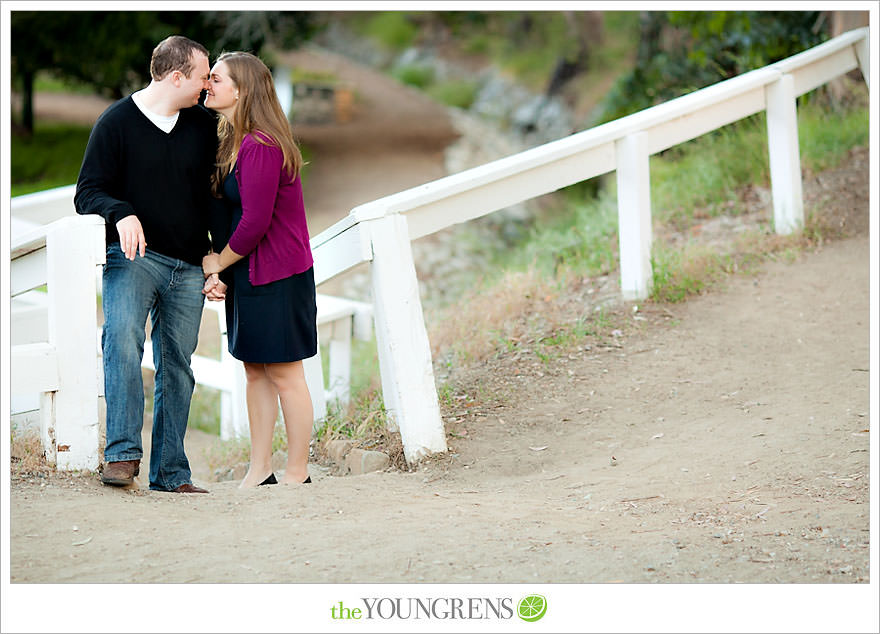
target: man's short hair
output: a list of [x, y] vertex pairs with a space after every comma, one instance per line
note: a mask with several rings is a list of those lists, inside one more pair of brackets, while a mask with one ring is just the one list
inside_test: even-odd
[[153, 50], [150, 66], [150, 72], [153, 80], [160, 81], [170, 72], [177, 70], [189, 78], [193, 70], [192, 58], [194, 54], [201, 53], [208, 57], [208, 50], [202, 45], [183, 36], [175, 35], [168, 37], [159, 43]]

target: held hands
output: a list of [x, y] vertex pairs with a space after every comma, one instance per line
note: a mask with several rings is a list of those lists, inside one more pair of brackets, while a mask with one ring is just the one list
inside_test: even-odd
[[133, 261], [137, 252], [144, 258], [146, 243], [142, 226], [138, 218], [134, 215], [129, 215], [116, 223], [116, 228], [119, 235], [121, 249], [126, 258]]
[[211, 253], [203, 257], [202, 269], [206, 279], [204, 285], [203, 292], [209, 301], [224, 301], [227, 285], [220, 281], [218, 273], [220, 270], [220, 255], [215, 253]]
[[209, 301], [221, 301], [225, 300], [225, 294], [228, 286], [220, 280], [218, 274], [215, 273], [208, 276], [205, 281], [203, 292]]

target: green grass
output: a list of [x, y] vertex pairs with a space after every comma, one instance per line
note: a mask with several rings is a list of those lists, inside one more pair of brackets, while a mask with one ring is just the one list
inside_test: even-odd
[[220, 391], [197, 384], [194, 390], [188, 420], [188, 426], [213, 435], [220, 436], [220, 414], [221, 396]]
[[652, 298], [660, 302], [676, 303], [684, 300], [690, 295], [699, 294], [705, 289], [710, 280], [717, 274], [719, 262], [715, 254], [702, 252], [698, 255], [688, 250], [673, 250], [660, 245], [655, 245], [651, 259], [653, 279]]
[[358, 440], [376, 434], [384, 432], [387, 425], [387, 415], [380, 390], [373, 388], [369, 388], [356, 393], [347, 407], [343, 408], [330, 407], [324, 423], [316, 432], [316, 441], [321, 442], [341, 438]]
[[581, 198], [582, 188], [562, 190], [562, 195], [555, 205], [535, 220], [524, 240], [513, 248], [498, 252], [493, 259], [494, 274], [487, 278], [490, 285], [503, 276], [505, 272], [535, 269], [544, 277], [555, 277], [562, 269], [571, 269], [594, 275], [603, 274], [615, 269], [617, 260], [617, 208], [615, 188], [612, 181], [609, 189], [603, 191], [595, 198], [587, 199]]
[[[737, 214], [742, 207], [737, 196], [746, 185], [769, 187], [766, 120], [762, 113], [675, 147], [650, 159], [652, 216], [655, 227], [666, 226], [682, 230], [706, 217]], [[496, 285], [509, 283], [508, 272], [535, 272], [550, 284], [561, 290], [569, 280], [617, 273], [618, 263], [617, 206], [616, 179], [613, 173], [597, 180], [599, 188], [579, 184], [555, 193], [551, 207], [535, 218], [522, 240], [492, 256], [492, 265], [469, 292], [490, 293]], [[673, 249], [656, 240], [652, 251], [654, 301], [676, 302], [704, 291], [728, 273], [754, 269], [763, 250], [784, 258], [786, 250], [797, 246], [772, 243], [773, 235], [744, 235], [736, 255], [714, 252], [699, 244]], [[802, 168], [815, 171], [836, 167], [853, 146], [868, 146], [868, 118], [866, 106], [844, 109], [827, 107], [821, 98], [803, 100], [798, 113]], [[537, 350], [544, 356], [561, 342], [578, 338], [579, 327], [568, 326], [568, 330], [554, 330], [544, 335]], [[502, 328], [487, 333], [498, 350], [513, 350], [517, 345]], [[817, 236], [807, 235], [805, 239], [815, 241]]]
[[292, 83], [319, 83], [334, 84], [338, 82], [338, 76], [334, 73], [327, 71], [316, 71], [299, 68], [295, 68], [290, 71], [290, 79]]
[[60, 78], [53, 76], [49, 71], [41, 71], [36, 76], [34, 82], [34, 91], [38, 92], [78, 94], [83, 95], [93, 95], [95, 92], [95, 88], [68, 78]]
[[[766, 120], [765, 113], [760, 113], [683, 144], [651, 158], [651, 194], [652, 214], [655, 222], [677, 225], [690, 223], [695, 209], [709, 217], [736, 212], [737, 191], [748, 184], [770, 187]], [[820, 98], [801, 103], [798, 113], [799, 144], [802, 168], [814, 172], [837, 166], [851, 147], [868, 145], [868, 109], [858, 108], [836, 111], [822, 105]]]
[[[868, 132], [869, 118], [867, 108], [857, 108], [841, 110], [832, 110], [821, 106], [821, 99], [817, 98], [805, 103], [802, 97], [798, 112], [799, 141], [802, 166], [815, 172], [835, 168], [850, 149], [857, 146], [867, 146], [869, 142]], [[863, 86], [857, 87], [859, 91], [866, 90]]]
[[[377, 348], [375, 337], [369, 341], [363, 341], [356, 339], [352, 339], [351, 346], [351, 378], [350, 393], [357, 394], [380, 386], [377, 379], [379, 372], [379, 366]], [[322, 369], [325, 385], [329, 385], [329, 344], [323, 344], [321, 348]]]
[[392, 72], [392, 76], [400, 82], [414, 87], [420, 89], [425, 89], [433, 84], [434, 80], [434, 72], [431, 67], [418, 65], [406, 65], [395, 68]]
[[769, 182], [769, 174], [765, 117], [762, 113], [675, 147], [650, 159], [651, 196], [652, 214], [656, 221], [664, 223], [686, 223], [695, 208], [700, 208], [709, 216], [715, 216], [727, 209], [726, 204], [736, 199], [738, 188], [751, 183], [764, 186]]
[[51, 124], [37, 122], [32, 138], [27, 138], [16, 135], [11, 135], [10, 152], [10, 167], [11, 195], [16, 196], [46, 189], [75, 184], [91, 128], [87, 126], [80, 126], [65, 124]]
[[413, 44], [418, 35], [418, 28], [409, 17], [407, 12], [387, 11], [355, 17], [352, 22], [358, 32], [378, 42], [387, 49], [394, 51], [402, 51]]
[[476, 82], [456, 80], [447, 80], [449, 81], [438, 82], [429, 86], [426, 91], [429, 96], [433, 99], [448, 106], [467, 109], [473, 104], [480, 87]]
[[[384, 429], [387, 421], [387, 414], [384, 407], [379, 378], [379, 368], [378, 355], [375, 338], [368, 341], [352, 339], [351, 354], [350, 402], [346, 407], [334, 402], [329, 403], [326, 419], [316, 428], [316, 440], [321, 443], [338, 438], [361, 439]], [[322, 345], [322, 368], [325, 385], [329, 384], [329, 345]]]

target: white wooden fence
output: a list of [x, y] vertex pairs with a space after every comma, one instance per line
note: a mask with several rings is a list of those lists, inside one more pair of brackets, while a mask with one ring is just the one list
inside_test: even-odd
[[[371, 262], [373, 306], [384, 400], [392, 428], [399, 429], [407, 461], [414, 462], [428, 454], [446, 451], [445, 435], [439, 410], [429, 345], [423, 317], [410, 241], [526, 200], [610, 172], [617, 171], [621, 287], [624, 300], [647, 298], [651, 290], [651, 224], [649, 156], [766, 109], [775, 230], [783, 235], [797, 230], [804, 224], [795, 98], [851, 70], [860, 69], [867, 83], [869, 77], [868, 28], [847, 33], [790, 58], [595, 128], [453, 175], [358, 206], [348, 216], [311, 240], [318, 286], [362, 262]], [[47, 390], [65, 390], [64, 378], [55, 383], [46, 379], [40, 384]], [[17, 241], [13, 248], [13, 276], [17, 276], [16, 254], [21, 247]], [[24, 358], [13, 356], [13, 374], [18, 372]], [[46, 376], [53, 376], [52, 363], [46, 362]], [[79, 418], [75, 424], [88, 425], [89, 418]], [[59, 466], [73, 464], [59, 459]]]
[[[97, 465], [98, 398], [104, 394], [103, 370], [96, 305], [82, 300], [101, 291], [101, 268], [105, 258], [103, 218], [76, 215], [73, 206], [74, 185], [18, 197], [11, 204], [11, 329], [12, 357], [11, 412], [20, 423], [31, 424], [36, 417], [48, 459], [62, 469], [94, 469]], [[321, 352], [303, 363], [312, 400], [316, 425], [326, 417], [328, 405], [346, 405], [350, 398], [351, 339], [372, 340], [372, 307], [366, 303], [317, 294], [319, 340], [327, 345], [329, 355], [328, 380], [325, 388]], [[247, 437], [248, 429], [243, 366], [228, 353], [223, 303], [206, 302], [207, 313], [217, 318], [220, 337], [220, 360], [194, 354], [192, 368], [197, 384], [220, 391], [221, 438]], [[151, 346], [146, 345], [142, 366], [154, 370]], [[46, 293], [33, 290], [46, 285]], [[90, 349], [88, 333], [94, 333]]]
[[[18, 237], [11, 245], [10, 291], [13, 298], [44, 285], [49, 289], [45, 314], [47, 335], [45, 341], [16, 344], [16, 337], [23, 336], [22, 328], [11, 333], [11, 394], [40, 394], [40, 431], [47, 458], [61, 470], [96, 469], [98, 465], [99, 415], [99, 365], [96, 350], [96, 306], [94, 300], [96, 296], [96, 267], [105, 261], [104, 220], [95, 216], [67, 218], [37, 228]], [[24, 315], [24, 322], [31, 330], [39, 328], [40, 315]]]

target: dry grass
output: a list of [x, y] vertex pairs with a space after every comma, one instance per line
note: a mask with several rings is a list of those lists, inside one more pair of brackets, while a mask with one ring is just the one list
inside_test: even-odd
[[323, 425], [317, 434], [314, 449], [315, 456], [323, 464], [331, 465], [327, 450], [330, 442], [341, 439], [352, 440], [357, 448], [387, 453], [394, 468], [404, 471], [411, 470], [404, 457], [402, 441], [399, 433], [387, 430], [387, 416], [378, 385], [372, 385], [355, 395], [347, 407], [340, 409], [330, 409]]
[[551, 312], [560, 292], [547, 280], [542, 278], [534, 271], [506, 273], [500, 282], [491, 288], [470, 291], [454, 306], [444, 310], [437, 320], [430, 327], [430, 338], [435, 358], [449, 352], [464, 361], [485, 359], [496, 349], [499, 341], [518, 343], [529, 338], [537, 326], [536, 321], [548, 322], [553, 321]]
[[46, 460], [38, 432], [25, 431], [17, 433], [11, 433], [10, 452], [10, 474], [13, 479], [36, 475], [46, 475], [54, 473], [55, 469]]

